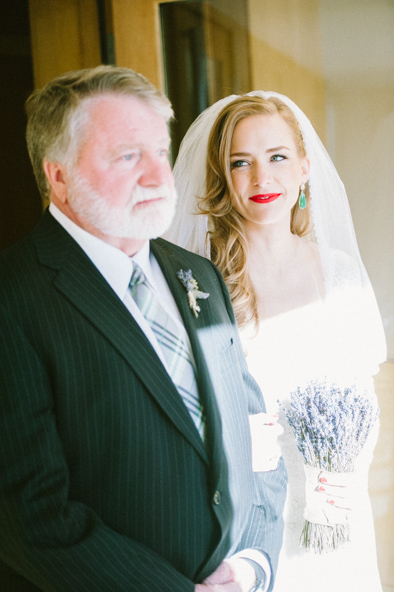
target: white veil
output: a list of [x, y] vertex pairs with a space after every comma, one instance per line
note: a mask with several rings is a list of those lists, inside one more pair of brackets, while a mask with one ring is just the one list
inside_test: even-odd
[[[319, 246], [327, 293], [334, 287], [338, 280], [333, 253], [344, 252], [352, 261], [351, 277], [346, 278], [347, 284], [351, 283], [360, 305], [358, 309], [361, 316], [357, 321], [365, 326], [364, 334], [369, 343], [368, 352], [372, 365], [377, 365], [386, 359], [386, 344], [380, 315], [369, 277], [361, 259], [345, 188], [330, 157], [306, 115], [287, 97], [276, 92], [252, 91], [247, 96], [276, 97], [286, 104], [293, 112], [297, 119], [302, 133], [307, 154], [311, 164], [309, 183], [309, 197], [313, 226], [313, 239]], [[177, 210], [172, 224], [164, 237], [182, 247], [205, 256], [210, 257], [209, 239], [207, 241], [208, 216], [199, 214], [198, 204], [199, 198], [205, 194], [207, 148], [210, 131], [220, 112], [226, 105], [240, 96], [230, 95], [204, 110], [190, 127], [182, 141], [174, 169], [175, 182], [178, 195]]]

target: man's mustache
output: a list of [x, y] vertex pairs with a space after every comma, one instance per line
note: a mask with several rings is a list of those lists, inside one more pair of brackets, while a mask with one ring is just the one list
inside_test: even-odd
[[133, 206], [153, 199], [164, 198], [168, 198], [175, 195], [175, 189], [170, 187], [166, 184], [161, 186], [153, 188], [146, 188], [138, 186], [133, 190], [131, 204]]

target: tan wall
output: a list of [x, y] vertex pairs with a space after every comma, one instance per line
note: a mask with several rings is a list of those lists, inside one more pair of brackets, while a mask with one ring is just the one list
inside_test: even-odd
[[169, 0], [112, 0], [113, 25], [115, 44], [116, 62], [118, 66], [129, 67], [141, 73], [160, 89], [164, 91], [164, 78], [162, 56], [159, 11], [159, 4]]
[[32, 53], [35, 85], [38, 89], [55, 77], [67, 71], [88, 67], [93, 67], [101, 63], [97, 8], [95, 0], [29, 0]]
[[113, 24], [114, 29], [116, 61], [118, 66], [130, 67], [146, 76], [155, 85], [163, 89], [163, 77], [161, 63], [160, 30], [158, 2], [153, 0], [112, 0]]
[[380, 373], [375, 377], [375, 386], [381, 410], [380, 417], [380, 433], [369, 477], [369, 487], [374, 516], [377, 541], [377, 549], [379, 566], [384, 592], [394, 592], [394, 504], [393, 487], [394, 465], [394, 433], [393, 429], [394, 421], [394, 362], [387, 362], [382, 365]]
[[287, 95], [308, 115], [324, 143], [326, 131], [325, 87], [322, 64], [318, 4], [318, 0], [282, 0], [279, 4], [268, 0], [249, 0], [249, 9], [252, 79], [253, 90], [268, 90]]
[[328, 148], [335, 161], [339, 173], [346, 187], [361, 254], [373, 284], [385, 327], [388, 344], [389, 359], [394, 360], [394, 165], [394, 71], [393, 77], [387, 80], [384, 86], [365, 85], [357, 81], [349, 81], [344, 87], [329, 86], [327, 97], [331, 112], [335, 114], [334, 118], [332, 139]]
[[[101, 63], [99, 28], [96, 0], [29, 0], [34, 75], [36, 87], [40, 87], [59, 74], [76, 69], [95, 66]], [[112, 17], [111, 28], [114, 34], [116, 61], [117, 65], [132, 68], [148, 77], [159, 88], [164, 89], [164, 79], [161, 46], [159, 11], [159, 4], [169, 0], [108, 0], [108, 12]]]
[[[394, 128], [393, 77], [386, 79], [385, 86], [373, 84], [367, 87], [361, 77], [351, 86], [356, 73], [349, 67], [349, 77], [344, 76], [339, 86], [327, 81], [324, 66], [331, 65], [330, 44], [338, 42], [324, 28], [321, 0], [282, 0], [279, 4], [268, 0], [249, 0], [252, 76], [253, 88], [281, 92], [296, 102], [308, 115], [333, 159], [346, 186], [361, 252], [375, 289], [385, 325], [389, 344], [389, 358], [393, 360], [394, 340], [393, 294], [394, 290], [394, 205], [393, 192]], [[394, 361], [382, 364], [381, 371], [375, 378], [376, 390], [381, 408], [381, 430], [370, 474], [370, 493], [374, 513], [378, 558], [384, 592], [394, 592], [394, 496], [393, 492], [394, 470]], [[343, 47], [350, 50], [358, 44], [351, 40], [355, 28], [342, 26], [341, 14], [336, 16], [334, 29], [344, 42]], [[348, 0], [342, 3], [344, 10], [353, 10], [356, 5]], [[339, 56], [347, 65], [353, 62], [344, 52]], [[353, 20], [360, 19], [360, 13], [353, 13]]]
[[394, 151], [394, 111], [393, 107], [394, 85], [383, 88], [368, 88], [356, 85], [329, 89], [328, 101], [335, 116], [332, 149], [339, 172], [346, 186], [361, 253], [373, 284], [385, 325], [391, 361], [383, 365], [375, 380], [377, 393], [381, 408], [381, 431], [370, 475], [370, 493], [374, 512], [379, 565], [385, 592], [394, 592], [394, 415], [394, 364], [393, 360], [394, 344], [393, 328], [394, 252], [394, 204], [393, 193], [394, 171], [393, 167]]

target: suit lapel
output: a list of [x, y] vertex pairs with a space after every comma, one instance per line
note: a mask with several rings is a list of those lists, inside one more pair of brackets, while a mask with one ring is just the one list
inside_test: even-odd
[[[221, 460], [223, 455], [222, 438], [222, 424], [214, 390], [211, 382], [209, 373], [198, 335], [198, 330], [211, 331], [214, 324], [211, 315], [211, 308], [208, 301], [202, 301], [201, 311], [196, 319], [188, 303], [187, 293], [177, 276], [177, 272], [181, 269], [188, 270], [188, 265], [185, 259], [181, 259], [168, 242], [160, 239], [151, 242], [151, 249], [159, 264], [172, 293], [180, 313], [190, 341], [196, 366], [196, 372], [200, 396], [205, 410], [206, 418], [206, 432], [205, 445], [212, 464], [212, 483], [217, 483], [222, 466]], [[204, 292], [204, 278], [195, 277], [200, 287]], [[186, 251], [181, 252], [186, 256]]]
[[169, 418], [196, 449], [203, 458], [207, 460], [205, 449], [197, 430], [178, 392], [148, 340], [132, 316], [96, 268], [78, 245], [58, 223], [47, 212], [40, 230], [34, 235], [38, 254], [41, 263], [58, 270], [54, 283], [55, 288], [86, 318], [90, 321], [127, 362]]
[[[180, 281], [177, 276], [177, 272], [182, 269], [188, 269], [187, 263], [178, 256], [176, 252], [171, 249], [171, 244], [161, 239], [151, 241], [151, 249], [159, 264], [165, 278], [169, 286], [180, 313], [186, 329], [192, 342], [199, 328], [212, 326], [212, 320], [210, 314], [210, 307], [203, 305], [197, 319], [195, 317], [189, 305], [186, 290]], [[199, 357], [201, 353], [200, 347], [192, 348], [195, 356]]]

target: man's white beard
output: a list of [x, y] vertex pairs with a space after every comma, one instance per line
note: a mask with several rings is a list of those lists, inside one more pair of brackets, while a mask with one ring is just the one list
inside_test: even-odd
[[[157, 188], [145, 188], [137, 185], [126, 205], [113, 206], [85, 180], [81, 178], [78, 173], [74, 173], [69, 180], [69, 190], [68, 197], [69, 203], [74, 212], [81, 216], [102, 233], [109, 236], [145, 240], [161, 236], [169, 227], [175, 213], [177, 197], [175, 188], [164, 185]], [[155, 201], [140, 208], [134, 206], [139, 203], [154, 199]]]

